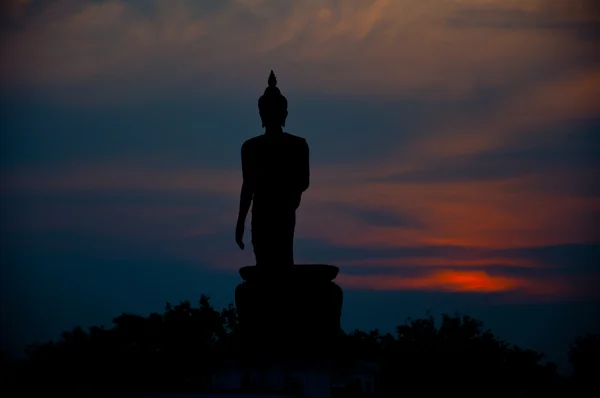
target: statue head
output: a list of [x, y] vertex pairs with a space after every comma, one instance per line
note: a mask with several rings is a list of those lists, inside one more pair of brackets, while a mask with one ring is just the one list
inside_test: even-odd
[[268, 86], [265, 90], [264, 94], [259, 98], [258, 103], [259, 111], [263, 127], [278, 127], [285, 126], [285, 121], [287, 117], [287, 99], [281, 93], [277, 86], [277, 80], [273, 71], [271, 70], [268, 80]]

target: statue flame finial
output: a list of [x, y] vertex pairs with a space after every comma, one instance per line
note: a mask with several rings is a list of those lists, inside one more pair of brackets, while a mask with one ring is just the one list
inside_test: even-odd
[[[286, 114], [282, 116], [281, 125], [285, 127], [285, 116], [287, 116], [287, 99], [282, 95], [280, 90], [277, 86], [277, 80], [274, 71], [271, 69], [268, 80], [268, 86], [258, 101], [259, 112], [261, 113], [261, 119], [264, 115], [271, 114], [281, 115]], [[263, 121], [263, 128], [264, 126], [264, 119]]]
[[277, 80], [275, 75], [272, 69], [271, 71], [268, 80], [268, 86], [271, 87], [276, 87], [277, 83]]

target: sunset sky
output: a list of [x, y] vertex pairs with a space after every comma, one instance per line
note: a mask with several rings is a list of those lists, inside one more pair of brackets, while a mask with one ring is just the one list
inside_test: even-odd
[[345, 289], [343, 327], [390, 331], [407, 318], [457, 311], [479, 317], [503, 339], [543, 351], [562, 364], [569, 343], [579, 332], [599, 332], [600, 238], [595, 225], [600, 221], [600, 180], [600, 8], [589, 0], [122, 0], [14, 0], [2, 2], [0, 85], [0, 232], [2, 349], [21, 350], [26, 343], [58, 337], [60, 331], [79, 325], [107, 324], [122, 311], [143, 314], [162, 310], [166, 301], [195, 300], [205, 292], [219, 309], [232, 301], [240, 267], [254, 263], [251, 245], [242, 253], [233, 242], [241, 180], [240, 148], [243, 141], [262, 132], [257, 105], [272, 68], [289, 103], [288, 132], [305, 137], [311, 148], [311, 183], [298, 212], [295, 249], [297, 262], [335, 264], [341, 269], [337, 282]]

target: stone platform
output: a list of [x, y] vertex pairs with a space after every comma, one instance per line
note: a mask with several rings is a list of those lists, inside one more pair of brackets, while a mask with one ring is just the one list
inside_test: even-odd
[[340, 325], [343, 296], [341, 288], [333, 282], [339, 271], [335, 266], [319, 264], [308, 264], [274, 268], [266, 268], [254, 266], [240, 268], [240, 274], [245, 281], [236, 287], [235, 298], [246, 353], [256, 361], [264, 360], [269, 361], [276, 358], [297, 362], [317, 362], [330, 356], [335, 347], [340, 331]]

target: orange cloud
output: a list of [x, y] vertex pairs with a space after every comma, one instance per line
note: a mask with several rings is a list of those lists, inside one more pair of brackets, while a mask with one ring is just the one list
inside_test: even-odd
[[389, 275], [367, 275], [363, 276], [342, 274], [338, 276], [337, 280], [343, 287], [380, 290], [438, 290], [452, 292], [490, 293], [510, 291], [528, 286], [529, 282], [523, 279], [498, 276], [490, 276], [484, 271], [434, 271], [423, 276], [411, 277], [404, 277]]
[[[590, 229], [584, 228], [591, 212], [600, 210], [594, 198], [555, 196], [527, 191], [528, 180], [424, 184], [370, 183], [342, 174], [336, 185], [334, 170], [330, 170], [314, 181], [298, 213], [297, 238], [308, 238], [343, 248], [358, 248], [385, 249], [409, 246], [461, 246], [467, 254], [443, 257], [426, 254], [409, 258], [392, 258], [380, 259], [358, 258], [352, 261], [339, 261], [339, 266], [385, 266], [391, 269], [412, 266], [438, 270], [416, 277], [400, 277], [392, 275], [340, 275], [340, 283], [349, 288], [372, 289], [410, 289], [481, 292], [519, 291], [538, 297], [580, 294], [576, 288], [568, 288], [559, 283], [540, 282], [533, 279], [500, 276], [472, 270], [501, 265], [545, 270], [549, 266], [534, 260], [488, 255], [486, 250], [581, 242], [590, 240]], [[18, 221], [21, 228], [51, 230], [71, 229], [144, 242], [170, 241], [153, 249], [168, 253], [173, 259], [220, 268], [234, 268], [252, 262], [251, 246], [244, 252], [238, 252], [231, 240], [231, 249], [223, 251], [223, 245], [208, 250], [183, 244], [193, 238], [233, 230], [237, 206], [220, 212], [192, 205], [174, 204], [150, 205], [134, 204], [128, 205], [100, 204], [94, 207], [78, 206], [43, 206], [39, 211], [23, 213]], [[2, 178], [15, 192], [40, 193], [101, 195], [112, 192], [142, 192], [146, 195], [167, 194], [175, 198], [179, 195], [209, 195], [229, 199], [234, 204], [238, 194], [240, 178], [236, 173], [215, 173], [216, 179], [209, 171], [187, 172], [158, 172], [141, 168], [92, 167], [88, 169], [83, 168], [62, 174], [34, 175], [21, 174], [10, 179]], [[357, 212], [363, 208], [411, 215], [420, 221], [418, 226], [381, 226], [372, 224], [352, 211], [340, 211], [340, 205], [353, 205]], [[296, 256], [308, 262], [320, 261], [308, 252], [299, 251]], [[465, 270], [440, 271], [444, 267], [460, 268]]]
[[6, 187], [19, 192], [72, 192], [93, 191], [97, 192], [116, 191], [193, 192], [208, 194], [230, 195], [239, 192], [239, 184], [241, 184], [241, 172], [233, 172], [220, 170], [166, 171], [152, 169], [130, 162], [105, 165], [82, 165], [76, 169], [57, 171], [49, 173], [17, 173], [4, 176], [3, 183]]
[[[440, 291], [445, 292], [499, 294], [497, 301], [517, 303], [525, 301], [550, 302], [566, 298], [575, 299], [582, 299], [597, 298], [597, 293], [593, 283], [577, 277], [567, 278], [522, 278], [499, 276], [493, 276], [484, 271], [452, 271], [436, 270], [417, 276], [377, 275], [350, 275], [341, 273], [336, 280], [343, 288], [352, 289], [389, 291], [397, 290]], [[599, 278], [595, 275], [587, 277], [596, 282]]]
[[453, 267], [476, 268], [492, 266], [504, 266], [521, 267], [533, 269], [543, 269], [549, 267], [538, 261], [527, 259], [499, 257], [489, 257], [484, 254], [478, 255], [478, 250], [473, 248], [473, 258], [468, 258], [460, 257], [456, 258], [446, 257], [430, 257], [424, 256], [420, 257], [384, 258], [369, 259], [347, 260], [341, 260], [334, 263], [345, 266], [378, 267], [402, 268], [407, 266], [414, 267], [432, 267], [436, 268], [445, 267]]
[[186, 239], [213, 234], [225, 225], [235, 222], [225, 215], [217, 214], [201, 205], [169, 205], [119, 204], [102, 203], [92, 204], [79, 204], [75, 201], [63, 204], [54, 202], [46, 203], [40, 200], [39, 204], [24, 206], [19, 213], [11, 216], [11, 227], [12, 231], [33, 232], [56, 232], [67, 231], [132, 242], [149, 241], [178, 240]]
[[[315, 187], [309, 198], [315, 202], [311, 218], [314, 224], [310, 232], [328, 236], [328, 241], [339, 245], [350, 246], [392, 247], [407, 245], [450, 245], [470, 247], [501, 248], [580, 242], [590, 240], [589, 214], [600, 210], [596, 199], [552, 195], [545, 193], [528, 191], [526, 181], [516, 179], [511, 181], [457, 182], [426, 184], [413, 183], [409, 184], [388, 182], [344, 184], [339, 186]], [[336, 206], [348, 203], [393, 214], [406, 213], [418, 219], [424, 226], [420, 228], [370, 225], [358, 219], [352, 220], [352, 214], [343, 215], [345, 221], [336, 226], [342, 215], [336, 215]], [[319, 222], [320, 218], [331, 222]]]
[[[590, 240], [589, 214], [600, 211], [600, 206], [594, 198], [582, 198], [531, 191], [528, 187], [537, 176], [529, 176], [504, 180], [421, 183], [369, 182], [361, 181], [361, 176], [341, 169], [315, 170], [312, 186], [304, 197], [298, 218], [297, 236], [321, 240], [333, 245], [381, 248], [414, 245], [448, 245], [475, 248], [504, 248], [582, 242]], [[56, 174], [19, 174], [2, 178], [7, 187], [18, 192], [61, 192], [66, 194], [80, 192], [137, 192], [171, 194], [216, 195], [236, 200], [241, 180], [238, 172], [205, 170], [191, 171], [158, 171], [128, 164], [118, 167], [82, 167]], [[420, 226], [390, 225], [376, 225], [356, 216], [356, 212], [340, 212], [340, 206], [351, 205], [358, 209], [375, 210], [389, 214], [392, 220], [395, 214], [409, 214], [420, 222]], [[223, 215], [210, 215], [225, 226], [234, 222], [236, 209], [232, 207], [231, 211]]]

